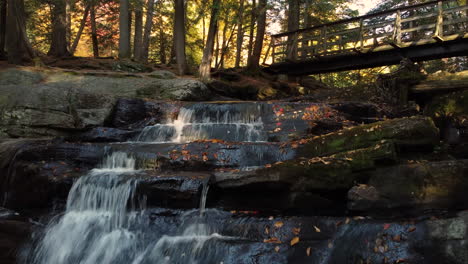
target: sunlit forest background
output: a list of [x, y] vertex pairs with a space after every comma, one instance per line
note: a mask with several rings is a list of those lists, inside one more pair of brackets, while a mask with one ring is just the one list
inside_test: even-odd
[[[237, 68], [247, 66], [255, 53], [255, 43], [259, 40], [258, 32], [264, 32], [258, 61], [259, 66], [271, 64], [271, 35], [279, 33], [313, 26], [362, 15], [355, 1], [337, 0], [196, 0], [183, 1], [173, 0], [21, 0], [9, 2], [24, 8], [26, 34], [33, 50], [43, 55], [50, 55], [54, 45], [53, 40], [57, 24], [65, 18], [67, 54], [82, 57], [119, 57], [119, 41], [120, 35], [119, 22], [123, 19], [128, 20], [128, 31], [126, 35], [132, 51], [129, 57], [156, 64], [167, 65], [176, 64], [177, 49], [175, 32], [181, 32], [183, 49], [186, 62], [181, 73], [194, 73], [202, 61], [203, 54], [209, 35], [213, 14], [216, 14], [211, 67], [215, 69]], [[321, 82], [338, 87], [357, 86], [374, 82], [377, 74], [390, 72], [394, 66], [355, 71], [324, 74], [316, 76]], [[467, 68], [466, 57], [425, 62], [421, 64], [427, 73], [433, 73], [441, 70], [448, 71], [458, 71]], [[369, 13], [425, 2], [421, 0], [391, 0], [379, 2]], [[177, 5], [183, 7], [182, 16], [177, 15]], [[292, 14], [299, 17], [293, 21], [288, 17]], [[261, 18], [264, 12], [267, 17], [264, 24]], [[129, 4], [121, 8], [124, 2]], [[3, 0], [4, 7], [8, 0]], [[122, 12], [129, 14], [123, 17]], [[182, 22], [176, 25], [182, 17]]]

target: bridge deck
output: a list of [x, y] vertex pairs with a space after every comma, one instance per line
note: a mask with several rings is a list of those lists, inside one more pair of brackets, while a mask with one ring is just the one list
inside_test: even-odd
[[447, 57], [468, 55], [468, 4], [460, 5], [457, 0], [439, 0], [363, 16], [284, 33], [272, 36], [272, 50], [273, 64], [267, 68], [270, 72], [294, 74], [300, 75], [356, 69], [396, 64], [403, 58], [408, 58], [417, 61]]

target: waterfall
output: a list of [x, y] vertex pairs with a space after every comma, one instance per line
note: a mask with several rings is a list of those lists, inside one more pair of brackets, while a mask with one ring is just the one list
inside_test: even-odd
[[34, 249], [26, 263], [31, 264], [146, 264], [158, 263], [171, 264], [221, 263], [229, 249], [227, 244], [219, 245], [219, 241], [228, 241], [234, 238], [221, 236], [216, 230], [207, 223], [205, 212], [206, 199], [209, 188], [208, 181], [204, 183], [200, 199], [200, 209], [190, 211], [182, 215], [180, 226], [171, 234], [165, 232], [157, 236], [147, 232], [150, 228], [149, 219], [145, 212], [144, 204], [136, 203], [135, 191], [137, 186], [135, 163], [135, 159], [122, 152], [115, 152], [105, 158], [100, 167], [92, 170], [86, 175], [79, 178], [74, 184], [69, 194], [65, 213], [57, 217], [48, 225], [42, 238]]
[[203, 183], [203, 188], [201, 193], [200, 202], [200, 207], [199, 205], [200, 213], [200, 217], [204, 217], [203, 216], [205, 212], [206, 206], [207, 195], [209, 190], [209, 184], [208, 180]]
[[136, 139], [137, 142], [166, 143], [170, 142], [177, 143], [181, 143], [204, 139], [219, 139], [229, 141], [236, 141], [259, 142], [266, 141], [267, 137], [266, 133], [263, 131], [264, 127], [261, 116], [262, 110], [260, 105], [252, 104], [225, 105], [209, 104], [196, 104], [189, 107], [182, 107], [176, 119], [165, 124], [159, 124], [145, 128]]
[[131, 209], [136, 185], [136, 181], [126, 177], [135, 172], [135, 160], [123, 152], [117, 152], [105, 158], [102, 167], [91, 171], [86, 175], [78, 179], [74, 184], [69, 194], [65, 214], [49, 225], [42, 240], [35, 250], [32, 263], [51, 264], [80, 263], [86, 264], [105, 263], [114, 263], [118, 260], [125, 259], [128, 254], [135, 249], [136, 241], [136, 236], [133, 232], [129, 231], [129, 227], [134, 220], [135, 213]]

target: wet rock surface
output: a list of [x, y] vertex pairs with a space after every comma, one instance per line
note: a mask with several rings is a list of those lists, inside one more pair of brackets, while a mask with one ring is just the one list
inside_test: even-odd
[[[46, 248], [53, 257], [58, 247], [75, 260], [92, 259], [103, 252], [109, 241], [115, 243], [115, 256], [105, 256], [129, 263], [139, 257], [145, 264], [168, 257], [176, 263], [387, 263], [467, 263], [468, 202], [466, 195], [468, 168], [464, 146], [465, 113], [439, 115], [439, 110], [432, 111], [431, 117], [417, 116], [397, 118], [414, 112], [390, 112], [374, 104], [354, 102], [341, 102], [328, 104], [297, 100], [261, 102], [173, 102], [159, 99], [190, 100], [212, 99], [214, 87], [208, 88], [196, 81], [175, 79], [168, 73], [151, 73], [153, 77], [134, 75], [126, 77], [48, 73], [44, 74], [1, 71], [0, 87], [0, 136], [20, 139], [1, 139], [0, 144], [0, 203], [8, 209], [0, 208], [0, 263], [12, 263], [33, 230], [36, 239], [29, 244], [30, 248]], [[95, 251], [38, 244], [48, 234], [61, 238], [61, 230], [67, 230], [67, 238], [81, 240], [84, 236], [75, 229], [76, 225], [92, 230], [82, 243], [104, 248]], [[54, 219], [46, 229], [15, 213], [51, 210], [49, 218], [32, 213], [32, 220], [46, 224], [51, 217], [62, 212], [65, 207], [65, 213]], [[239, 76], [225, 73], [217, 90], [226, 82], [235, 82]], [[36, 254], [25, 247], [25, 263], [44, 263], [29, 258]], [[230, 87], [245, 96], [250, 96], [249, 90], [239, 91]], [[47, 240], [52, 245], [61, 239]], [[449, 99], [444, 101], [440, 105], [451, 104]], [[50, 138], [21, 139], [42, 136]], [[30, 88], [35, 90], [22, 97]]]
[[17, 257], [21, 252], [23, 246], [30, 238], [33, 229], [33, 225], [29, 221], [29, 219], [21, 216], [16, 212], [0, 207], [0, 263], [5, 264], [12, 264], [17, 263]]

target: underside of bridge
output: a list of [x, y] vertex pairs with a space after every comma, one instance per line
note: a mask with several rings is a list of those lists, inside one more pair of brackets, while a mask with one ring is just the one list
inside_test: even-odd
[[416, 62], [458, 56], [468, 56], [468, 38], [462, 38], [454, 40], [434, 43], [430, 44], [413, 46], [402, 48], [397, 48], [389, 50], [364, 53], [350, 53], [331, 56], [318, 57], [313, 59], [298, 61], [288, 61], [277, 63], [265, 68], [265, 71], [272, 74], [285, 74], [298, 76], [305, 75], [361, 69], [399, 64], [402, 59], [406, 58]]

